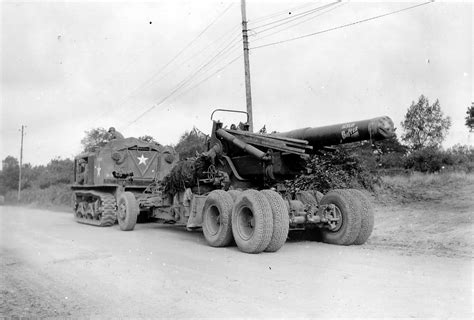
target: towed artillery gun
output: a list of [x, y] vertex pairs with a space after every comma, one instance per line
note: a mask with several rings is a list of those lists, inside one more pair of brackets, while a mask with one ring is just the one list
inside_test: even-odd
[[105, 226], [112, 225], [117, 218], [121, 230], [133, 230], [139, 214], [159, 222], [184, 226], [189, 230], [201, 228], [208, 244], [215, 247], [227, 246], [234, 240], [241, 251], [249, 253], [272, 252], [279, 250], [286, 240], [290, 230], [307, 230], [311, 232], [320, 232], [324, 242], [341, 245], [362, 244], [368, 239], [373, 229], [374, 219], [370, 203], [363, 193], [355, 189], [333, 190], [324, 195], [315, 190], [301, 191], [291, 194], [286, 190], [284, 181], [294, 179], [304, 168], [308, 155], [328, 146], [366, 140], [381, 140], [394, 136], [394, 128], [392, 119], [385, 117], [322, 127], [298, 129], [283, 133], [261, 134], [249, 132], [246, 124], [228, 129], [219, 120], [213, 120], [214, 112], [241, 112], [233, 110], [217, 109], [212, 113], [213, 126], [211, 135], [207, 143], [207, 151], [195, 158], [179, 161], [174, 149], [151, 145], [132, 138], [111, 142], [97, 153], [76, 156], [76, 167], [80, 167], [80, 161], [92, 161], [89, 167], [95, 174], [88, 176], [93, 183], [84, 184], [76, 168], [76, 183], [72, 186], [75, 196], [74, 209], [76, 218], [79, 222]]

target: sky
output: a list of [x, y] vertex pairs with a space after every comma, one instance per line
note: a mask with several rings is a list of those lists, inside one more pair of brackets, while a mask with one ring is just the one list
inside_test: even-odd
[[[212, 125], [209, 114], [216, 108], [245, 110], [244, 62], [242, 54], [240, 1], [194, 1], [165, 0], [151, 2], [117, 1], [1, 1], [1, 17], [0, 158], [20, 155], [20, 127], [25, 124], [24, 163], [46, 164], [53, 158], [71, 158], [81, 152], [80, 142], [88, 129], [113, 126], [125, 136], [151, 135], [162, 144], [176, 144], [183, 133], [195, 127], [209, 135]], [[292, 1], [247, 0], [254, 126], [258, 131], [264, 124], [269, 131], [283, 131], [310, 126], [321, 126], [388, 115], [393, 119], [399, 135], [403, 132], [400, 124], [412, 102], [423, 94], [432, 102], [438, 99], [444, 113], [451, 117], [452, 125], [443, 147], [459, 144], [474, 145], [474, 133], [470, 133], [464, 123], [467, 109], [473, 100], [473, 5], [468, 2], [435, 2], [375, 19], [292, 41], [266, 46], [261, 46], [329, 29], [406, 8], [424, 2]], [[242, 120], [219, 114], [223, 122]]]

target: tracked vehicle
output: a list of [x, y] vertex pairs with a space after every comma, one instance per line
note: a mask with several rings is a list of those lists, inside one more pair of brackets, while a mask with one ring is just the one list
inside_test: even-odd
[[[106, 226], [113, 224], [114, 212], [122, 230], [132, 230], [139, 212], [153, 218], [157, 222], [180, 225], [190, 229], [201, 228], [208, 244], [215, 247], [227, 246], [235, 241], [240, 250], [247, 253], [272, 252], [279, 250], [286, 241], [289, 231], [296, 230], [320, 233], [324, 242], [342, 245], [363, 244], [371, 234], [374, 222], [373, 212], [369, 201], [358, 189], [333, 190], [324, 195], [316, 190], [299, 191], [293, 194], [286, 191], [284, 181], [293, 179], [300, 174], [309, 155], [322, 148], [361, 140], [381, 140], [394, 136], [394, 127], [391, 118], [384, 117], [323, 127], [305, 128], [282, 133], [260, 134], [249, 132], [247, 123], [226, 128], [222, 122], [213, 119], [215, 112], [242, 112], [233, 110], [217, 109], [210, 115], [213, 122], [212, 132], [207, 144], [207, 151], [195, 158], [180, 161], [172, 149], [161, 150], [136, 143], [127, 143], [119, 150], [130, 158], [127, 166], [120, 166], [116, 159], [121, 159], [115, 151], [122, 142], [113, 142], [97, 153], [76, 157], [76, 167], [82, 159], [90, 159], [89, 167], [97, 176], [89, 176], [95, 184], [81, 183], [80, 171], [76, 170], [76, 183], [73, 187], [76, 197], [74, 207], [77, 221]], [[143, 166], [143, 158], [156, 159]]]
[[[179, 159], [178, 155], [172, 148], [161, 146], [155, 143], [148, 143], [135, 138], [127, 138], [110, 141], [103, 147], [94, 152], [84, 153], [75, 157], [74, 168], [74, 183], [71, 187], [73, 191], [73, 206], [75, 219], [79, 222], [99, 226], [111, 226], [118, 220], [121, 230], [132, 230], [139, 212], [136, 199], [140, 199], [144, 191], [155, 181], [160, 180], [170, 172]], [[149, 214], [146, 210], [142, 214]], [[122, 213], [127, 212], [126, 216]]]

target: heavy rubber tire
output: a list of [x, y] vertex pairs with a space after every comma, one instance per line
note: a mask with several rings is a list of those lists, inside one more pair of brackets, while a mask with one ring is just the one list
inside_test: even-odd
[[370, 236], [373, 230], [374, 226], [374, 213], [372, 205], [370, 201], [364, 193], [359, 190], [355, 189], [348, 189], [356, 199], [360, 201], [361, 211], [361, 228], [358, 236], [353, 244], [358, 245], [364, 244]]
[[235, 242], [241, 251], [248, 253], [259, 253], [266, 249], [271, 241], [273, 230], [273, 216], [271, 207], [267, 199], [263, 194], [256, 190], [249, 189], [243, 192], [236, 200], [233, 207], [232, 216], [232, 230]]
[[231, 196], [233, 201], [234, 201], [234, 203], [237, 198], [242, 192], [241, 190], [231, 190], [227, 191], [230, 195]]
[[322, 238], [323, 242], [341, 245], [348, 245], [353, 244], [359, 234], [361, 227], [361, 211], [360, 204], [348, 190], [332, 190], [323, 197], [321, 201], [321, 205], [334, 204], [341, 214], [342, 222], [340, 228], [336, 231], [332, 231], [326, 228], [322, 229]]
[[282, 197], [276, 192], [272, 190], [264, 190], [260, 192], [266, 197], [266, 198], [270, 205], [272, 211], [273, 219], [273, 231], [271, 239], [269, 244], [264, 251], [268, 252], [276, 252], [283, 246], [287, 239], [289, 230], [289, 214], [288, 209]]
[[132, 192], [124, 192], [119, 196], [117, 204], [118, 208], [117, 213], [117, 218], [119, 225], [120, 229], [124, 231], [130, 231], [134, 229], [137, 219], [139, 212], [139, 207], [135, 197]]
[[223, 190], [213, 190], [207, 197], [203, 209], [203, 220], [202, 227], [205, 238], [209, 245], [215, 247], [221, 247], [229, 245], [232, 240], [232, 226], [231, 222], [233, 202], [231, 195]]

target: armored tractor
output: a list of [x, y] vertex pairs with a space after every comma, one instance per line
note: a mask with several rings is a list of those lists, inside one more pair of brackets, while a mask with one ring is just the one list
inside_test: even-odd
[[[132, 230], [140, 211], [137, 203], [146, 189], [156, 181], [160, 181], [168, 174], [180, 158], [173, 148], [159, 145], [155, 143], [149, 143], [135, 138], [113, 139], [103, 147], [93, 152], [84, 153], [75, 157], [74, 164], [74, 182], [71, 187], [73, 191], [73, 206], [75, 219], [79, 222], [99, 226], [112, 226], [117, 220], [122, 230]], [[149, 214], [146, 210], [142, 214]]]

